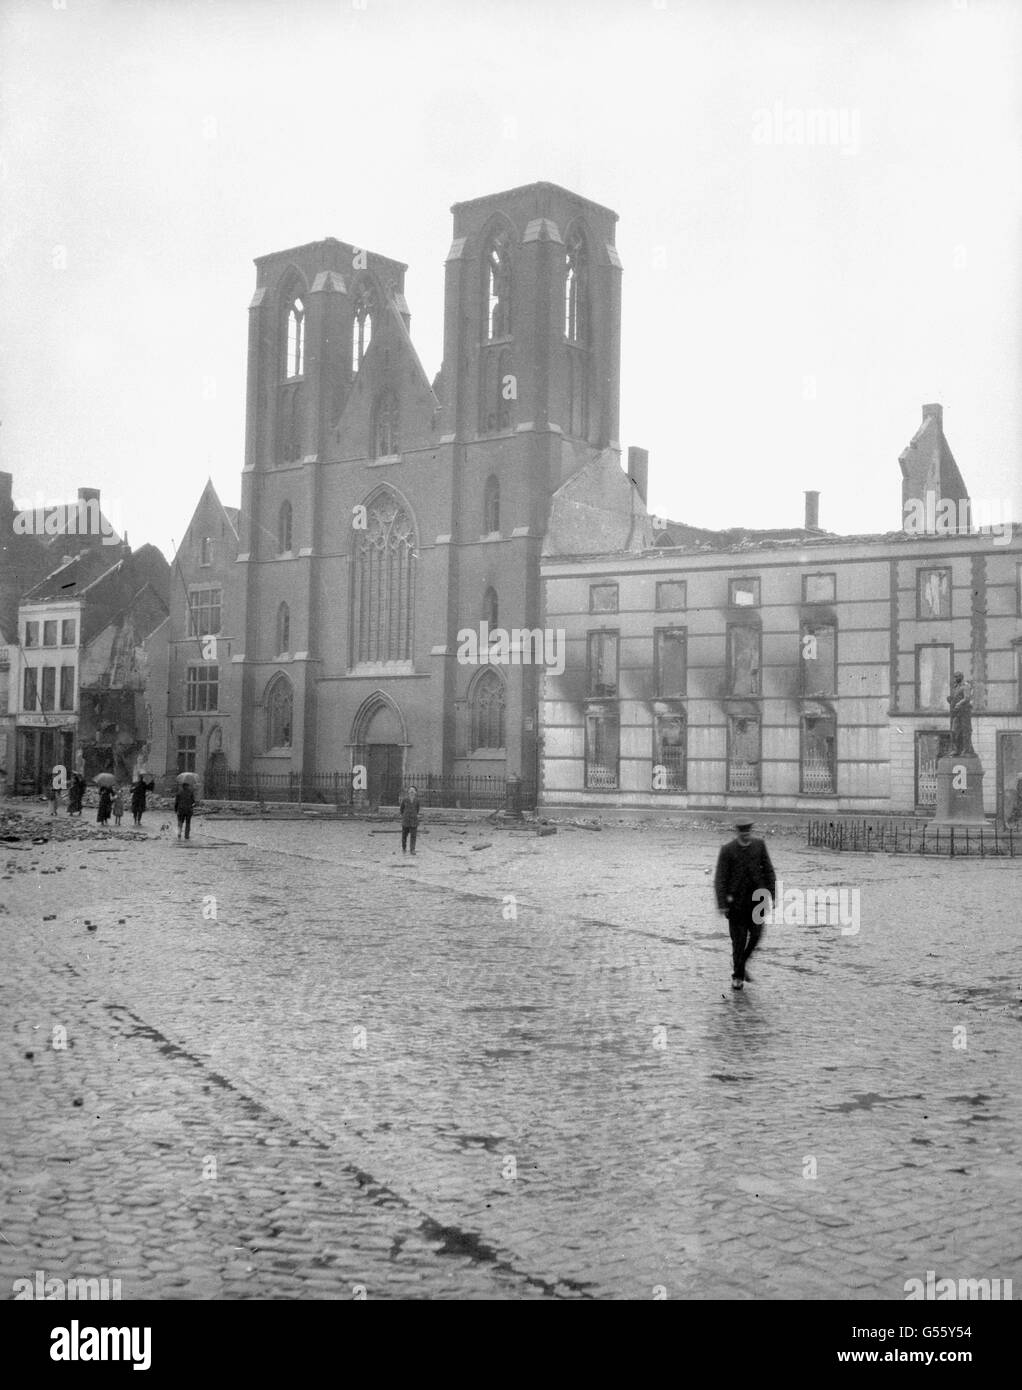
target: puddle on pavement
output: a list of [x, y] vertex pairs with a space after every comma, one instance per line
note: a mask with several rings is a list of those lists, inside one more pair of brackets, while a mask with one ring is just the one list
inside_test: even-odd
[[883, 1105], [895, 1103], [902, 1101], [923, 1100], [922, 1093], [898, 1096], [887, 1096], [877, 1093], [862, 1093], [854, 1095], [852, 1100], [835, 1106], [825, 1107], [828, 1111], [844, 1113], [850, 1113], [857, 1110], [869, 1111], [877, 1105]]

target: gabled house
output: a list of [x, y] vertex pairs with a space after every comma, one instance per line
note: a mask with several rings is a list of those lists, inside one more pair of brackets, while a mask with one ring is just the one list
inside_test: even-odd
[[[237, 565], [239, 512], [223, 505], [210, 480], [206, 485], [173, 560], [170, 577], [165, 736], [152, 765], [171, 782], [178, 772], [193, 771], [200, 775], [202, 795], [213, 798], [225, 794], [227, 772], [238, 768], [240, 741], [240, 673], [237, 661], [242, 610], [238, 594], [243, 578]], [[286, 660], [291, 648], [291, 626], [278, 607], [276, 635], [278, 653]]]

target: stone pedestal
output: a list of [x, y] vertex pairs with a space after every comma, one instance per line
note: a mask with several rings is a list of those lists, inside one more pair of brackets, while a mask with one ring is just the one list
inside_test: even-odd
[[936, 815], [928, 824], [937, 828], [975, 828], [983, 826], [986, 822], [983, 806], [983, 784], [984, 772], [979, 758], [974, 754], [952, 754], [941, 757], [937, 763], [936, 776], [937, 784]]

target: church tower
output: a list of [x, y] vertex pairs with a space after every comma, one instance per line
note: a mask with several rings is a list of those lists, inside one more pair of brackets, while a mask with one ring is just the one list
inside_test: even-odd
[[[446, 264], [444, 359], [439, 388], [445, 442], [452, 448], [451, 568], [448, 644], [485, 618], [491, 629], [541, 628], [539, 561], [553, 494], [570, 476], [601, 453], [618, 450], [621, 266], [614, 244], [616, 213], [555, 185], [538, 183], [454, 205], [454, 236]], [[493, 738], [486, 711], [496, 699], [505, 699], [506, 755], [495, 760], [499, 769], [533, 779], [537, 765], [536, 724], [540, 671], [536, 664], [474, 669], [448, 662], [445, 707], [452, 716], [453, 765], [476, 772], [488, 764], [481, 740]]]

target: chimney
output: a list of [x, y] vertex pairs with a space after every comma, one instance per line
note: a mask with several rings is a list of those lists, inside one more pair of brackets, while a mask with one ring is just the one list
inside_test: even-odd
[[627, 475], [636, 488], [644, 505], [647, 503], [648, 481], [648, 450], [630, 445], [628, 452], [628, 462]]
[[805, 502], [805, 517], [804, 526], [806, 530], [819, 530], [819, 491], [807, 490], [804, 492]]
[[942, 429], [942, 405], [938, 403], [922, 404], [922, 414], [924, 423], [929, 418], [933, 418], [937, 424], [938, 428]]

